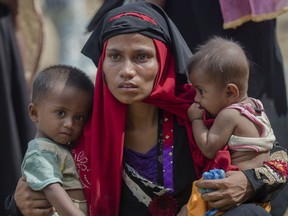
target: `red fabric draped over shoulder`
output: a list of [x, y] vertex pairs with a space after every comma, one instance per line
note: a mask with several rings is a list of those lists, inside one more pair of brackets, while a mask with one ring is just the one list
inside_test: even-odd
[[[121, 177], [122, 155], [124, 140], [124, 133], [126, 113], [127, 106], [116, 100], [109, 90], [103, 78], [102, 66], [105, 54], [104, 52], [99, 62], [95, 86], [93, 108], [92, 115], [84, 130], [83, 136], [82, 136], [78, 145], [73, 151], [75, 154], [75, 161], [84, 187], [89, 211], [91, 215], [116, 215], [119, 207], [119, 203], [121, 188]], [[104, 49], [105, 51], [106, 43]]]

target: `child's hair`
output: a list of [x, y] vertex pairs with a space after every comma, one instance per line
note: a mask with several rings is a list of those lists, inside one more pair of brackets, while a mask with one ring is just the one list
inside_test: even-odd
[[62, 84], [63, 85], [76, 88], [83, 91], [88, 92], [93, 99], [94, 88], [94, 84], [86, 74], [78, 68], [66, 65], [55, 65], [47, 67], [36, 75], [33, 82], [32, 97], [32, 102], [36, 103], [40, 101], [41, 99], [45, 98], [45, 95], [50, 93], [55, 87]]
[[208, 40], [205, 44], [199, 46], [196, 53], [192, 57], [188, 65], [188, 73], [191, 74], [194, 70], [208, 76], [212, 80], [218, 83], [222, 87], [226, 86], [229, 82], [237, 85], [241, 95], [241, 93], [245, 93], [248, 89], [249, 69], [250, 66], [249, 61], [243, 49], [239, 43], [235, 41], [227, 39], [222, 38], [218, 36], [214, 36]]

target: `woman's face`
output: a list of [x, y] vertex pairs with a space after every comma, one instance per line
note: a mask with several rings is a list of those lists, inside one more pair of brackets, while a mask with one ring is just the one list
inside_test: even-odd
[[157, 55], [153, 40], [150, 38], [137, 33], [131, 34], [124, 34], [112, 37], [108, 40], [103, 65], [103, 72], [109, 89], [116, 99], [125, 104], [131, 104], [142, 101], [149, 96], [153, 89], [155, 77], [158, 71], [158, 66]]

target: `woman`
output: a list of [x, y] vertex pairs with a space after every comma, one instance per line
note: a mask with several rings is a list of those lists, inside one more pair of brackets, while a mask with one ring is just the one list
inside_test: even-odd
[[[81, 177], [91, 215], [155, 215], [159, 214], [176, 215], [187, 202], [190, 196], [192, 183], [205, 169], [209, 169], [211, 163], [201, 155], [193, 140], [190, 122], [187, 115], [187, 110], [195, 95], [195, 90], [187, 83], [186, 70], [186, 63], [191, 54], [185, 42], [174, 25], [159, 6], [148, 3], [137, 3], [123, 6], [108, 12], [97, 26], [83, 49], [83, 53], [94, 61], [98, 65], [92, 119], [87, 124], [83, 135], [78, 146], [72, 151]], [[204, 180], [200, 186], [217, 188], [219, 191], [202, 196], [214, 207], [228, 209], [246, 200], [254, 195], [250, 180], [257, 191], [264, 183], [260, 180], [254, 179], [254, 170], [249, 170], [248, 176], [249, 181], [242, 172], [229, 172], [227, 179], [213, 182]], [[25, 198], [23, 194], [34, 196], [20, 180], [15, 196], [16, 203], [21, 212], [33, 213], [39, 211], [39, 207], [46, 207], [41, 213], [47, 210], [47, 203], [43, 201], [34, 208], [27, 208], [29, 199]], [[282, 185], [274, 183], [274, 187], [264, 186], [270, 192]], [[258, 211], [257, 207], [250, 211]], [[20, 197], [20, 192], [25, 191]], [[33, 197], [42, 196], [38, 194]], [[229, 191], [224, 188], [229, 187]]]

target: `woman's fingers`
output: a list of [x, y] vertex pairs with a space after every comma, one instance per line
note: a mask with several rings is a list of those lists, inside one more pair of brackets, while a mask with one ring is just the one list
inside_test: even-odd
[[22, 212], [23, 216], [51, 216], [54, 210], [52, 209], [54, 208], [51, 208], [47, 209], [31, 209], [31, 211], [25, 211], [23, 214]]
[[27, 184], [24, 177], [21, 177], [18, 182], [15, 192], [14, 197], [16, 204], [17, 207], [24, 216], [49, 216], [54, 211], [50, 203], [47, 201], [43, 192], [38, 192], [31, 190], [31, 189]]
[[252, 194], [253, 190], [249, 182], [243, 172], [239, 171], [232, 171], [226, 173], [226, 177], [224, 179], [210, 180], [204, 180], [197, 183], [197, 187], [204, 188], [210, 188], [215, 189], [215, 191], [203, 194], [202, 193], [202, 198], [208, 202], [211, 207], [216, 208], [223, 210], [226, 210], [236, 206], [248, 199]]

